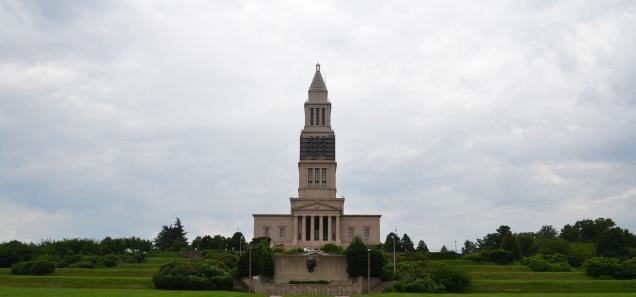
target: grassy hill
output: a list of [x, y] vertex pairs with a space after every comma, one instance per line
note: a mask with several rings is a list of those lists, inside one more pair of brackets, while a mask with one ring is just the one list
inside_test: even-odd
[[[72, 268], [59, 268], [53, 274], [45, 276], [18, 276], [10, 275], [10, 269], [0, 269], [0, 297], [9, 296], [63, 296], [74, 297], [129, 296], [133, 297], [158, 296], [172, 296], [187, 297], [191, 296], [234, 297], [259, 296], [260, 295], [235, 292], [189, 292], [161, 291], [153, 289], [151, 278], [161, 265], [175, 261], [188, 261], [188, 259], [175, 254], [162, 254], [157, 256], [148, 257], [144, 263], [136, 264], [121, 264], [113, 268], [96, 268], [92, 269]], [[580, 271], [568, 272], [533, 272], [521, 265], [488, 265], [459, 260], [439, 261], [455, 266], [470, 272], [473, 280], [466, 293], [471, 297], [494, 296], [503, 297], [507, 296], [524, 297], [545, 296], [556, 297], [610, 296], [617, 297], [636, 297], [636, 280], [601, 280], [590, 278]], [[416, 294], [385, 293], [375, 297], [395, 297], [412, 296]], [[455, 294], [445, 294], [442, 296], [455, 296]], [[421, 293], [417, 296], [429, 296]]]

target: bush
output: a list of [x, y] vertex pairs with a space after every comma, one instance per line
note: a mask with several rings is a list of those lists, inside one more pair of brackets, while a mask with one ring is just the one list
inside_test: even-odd
[[619, 259], [615, 258], [595, 257], [590, 259], [584, 263], [583, 267], [584, 267], [587, 275], [597, 278], [631, 279], [636, 277], [636, 260], [634, 259], [626, 261], [620, 261]]
[[119, 257], [116, 255], [112, 254], [109, 254], [102, 257], [102, 264], [106, 267], [113, 267], [117, 265], [118, 263]]
[[43, 275], [52, 273], [55, 269], [55, 265], [53, 262], [44, 260], [33, 260], [35, 261], [20, 262], [13, 264], [11, 268], [11, 274], [18, 275]]
[[229, 273], [221, 267], [215, 266], [208, 263], [203, 263], [200, 265], [195, 265], [191, 263], [175, 262], [162, 266], [159, 272], [153, 276], [153, 284], [157, 289], [176, 290], [233, 290], [233, 281]]
[[506, 250], [500, 249], [496, 249], [494, 250], [487, 250], [481, 251], [477, 253], [466, 255], [463, 259], [478, 262], [492, 262], [497, 264], [504, 265], [514, 262], [514, 256], [512, 252]]
[[529, 267], [531, 271], [540, 272], [560, 272], [571, 271], [571, 268], [568, 263], [563, 261], [557, 262], [551, 262], [550, 259], [546, 259], [540, 255], [530, 257], [526, 257], [521, 260], [521, 263]]
[[0, 267], [12, 267], [13, 264], [23, 261], [27, 261], [32, 259], [36, 252], [36, 248], [32, 244], [28, 245], [15, 240], [8, 242], [0, 244]]
[[341, 254], [343, 253], [343, 249], [341, 246], [334, 244], [329, 243], [322, 246], [320, 248], [323, 252], [337, 254]]
[[437, 284], [444, 288], [444, 291], [449, 292], [462, 292], [467, 287], [470, 282], [470, 277], [468, 273], [464, 271], [459, 270], [451, 266], [438, 264], [431, 267], [429, 271], [431, 275], [431, 279]]
[[209, 260], [217, 261], [222, 263], [224, 269], [228, 270], [233, 268], [237, 266], [238, 261], [238, 257], [235, 253], [228, 251], [214, 250], [204, 252], [203, 257], [204, 259]]
[[435, 293], [444, 291], [444, 287], [434, 282], [428, 274], [425, 274], [413, 279], [407, 279], [394, 282], [392, 286], [392, 290], [399, 292], [418, 293]]
[[93, 262], [87, 261], [80, 261], [69, 265], [69, 267], [74, 268], [85, 268], [90, 269], [95, 268], [95, 264]]

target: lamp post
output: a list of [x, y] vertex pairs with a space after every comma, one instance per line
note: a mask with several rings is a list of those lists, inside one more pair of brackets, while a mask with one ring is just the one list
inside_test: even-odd
[[395, 232], [393, 238], [393, 275], [395, 278], [396, 274], [396, 242], [397, 232], [397, 228], [395, 228]]
[[370, 265], [371, 267], [370, 259], [370, 255], [371, 249], [369, 248], [367, 249], [368, 255], [368, 263], [367, 280], [367, 294], [370, 294]]
[[250, 247], [252, 246], [248, 247], [249, 253], [249, 266], [248, 270], [249, 282], [248, 292], [252, 293], [252, 247]]

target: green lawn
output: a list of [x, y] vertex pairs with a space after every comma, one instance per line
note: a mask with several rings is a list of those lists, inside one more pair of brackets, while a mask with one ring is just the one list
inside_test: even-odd
[[149, 289], [137, 289], [133, 290], [119, 289], [79, 289], [57, 288], [4, 288], [0, 287], [0, 297], [198, 297], [202, 296], [211, 297], [266, 297], [266, 295], [260, 294], [252, 294], [237, 292], [215, 291], [165, 291]]
[[[80, 296], [100, 297], [105, 296], [181, 296], [242, 297], [263, 295], [232, 292], [180, 292], [153, 290], [152, 277], [161, 265], [175, 261], [189, 261], [175, 254], [162, 254], [147, 258], [144, 263], [134, 264], [122, 264], [112, 268], [96, 268], [92, 269], [72, 268], [59, 268], [53, 274], [44, 276], [20, 276], [10, 275], [10, 269], [0, 267], [0, 296], [67, 296], [71, 297]], [[564, 272], [533, 272], [523, 265], [500, 265], [478, 264], [461, 260], [439, 261], [469, 272], [472, 277], [472, 282], [463, 296], [479, 297], [486, 296], [507, 297], [505, 296], [524, 297], [546, 296], [551, 297], [586, 297], [591, 296], [636, 297], [636, 280], [599, 280], [588, 277], [582, 271]], [[457, 294], [445, 294], [441, 295], [382, 293], [376, 297], [455, 296]]]

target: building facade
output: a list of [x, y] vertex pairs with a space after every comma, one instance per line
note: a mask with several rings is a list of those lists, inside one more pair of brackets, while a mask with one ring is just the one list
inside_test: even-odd
[[290, 198], [290, 214], [253, 214], [254, 220], [254, 237], [269, 237], [275, 246], [287, 248], [317, 248], [327, 243], [347, 246], [356, 235], [369, 244], [380, 244], [380, 215], [344, 214], [344, 207], [345, 197], [336, 198], [336, 171], [337, 167], [335, 149], [335, 134], [331, 126], [331, 104], [328, 98], [328, 92], [320, 71], [320, 65], [317, 64], [314, 76], [308, 91], [308, 98], [304, 105], [304, 113], [305, 117], [304, 126], [300, 136], [300, 156], [298, 164], [299, 175], [298, 186], [298, 197]]

